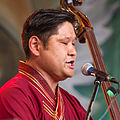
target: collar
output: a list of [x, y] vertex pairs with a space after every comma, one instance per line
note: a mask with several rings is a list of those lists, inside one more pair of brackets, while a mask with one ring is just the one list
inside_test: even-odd
[[24, 75], [28, 78], [29, 81], [30, 79], [29, 83], [39, 91], [49, 102], [54, 108], [54, 111], [50, 110], [52, 111], [49, 111], [47, 110], [51, 108], [43, 101], [42, 100], [44, 108], [47, 113], [52, 117], [55, 119], [62, 119], [64, 115], [64, 111], [63, 102], [62, 96], [60, 91], [59, 86], [57, 86], [56, 91], [57, 91], [55, 96], [52, 90], [46, 81], [42, 76], [41, 73], [38, 72], [33, 68], [29, 65], [24, 62], [25, 61], [20, 61], [19, 64], [19, 73], [23, 74]]
[[41, 74], [42, 73], [40, 73], [33, 68], [25, 62], [24, 61], [20, 61], [19, 64], [19, 72], [23, 74], [24, 72], [24, 75], [28, 77], [29, 75], [29, 77], [32, 81], [32, 83], [35, 82], [38, 86], [39, 84], [39, 87], [43, 89], [43, 91], [47, 92], [52, 99], [55, 100], [56, 98], [56, 94], [55, 96], [52, 90], [46, 81]]

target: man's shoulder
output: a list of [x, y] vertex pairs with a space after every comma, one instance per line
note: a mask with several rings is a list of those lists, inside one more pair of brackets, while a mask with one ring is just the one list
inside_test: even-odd
[[21, 77], [19, 75], [18, 73], [17, 75], [4, 84], [0, 89], [0, 96], [4, 94], [9, 94], [7, 93], [12, 94], [16, 93], [17, 94], [16, 92], [19, 92], [27, 88], [27, 82], [25, 82], [25, 80]]
[[[4, 85], [2, 86], [4, 87], [0, 88], [0, 108], [1, 106], [0, 114], [0, 118], [6, 118], [6, 116], [10, 115], [10, 116], [19, 118], [20, 117], [22, 119], [29, 117], [30, 117], [30, 119], [34, 112], [35, 115], [37, 113], [35, 113], [33, 108], [34, 108], [33, 100], [30, 98], [32, 98], [31, 96], [32, 94], [29, 89], [30, 88], [29, 83], [28, 81], [23, 78], [19, 76], [16, 76], [10, 80]], [[32, 115], [31, 116], [31, 112], [32, 110]], [[9, 114], [8, 112], [9, 110]]]

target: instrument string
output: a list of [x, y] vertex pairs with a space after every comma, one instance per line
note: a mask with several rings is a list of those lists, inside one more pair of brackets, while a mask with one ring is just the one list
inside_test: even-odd
[[103, 114], [98, 120], [103, 120], [104, 116], [105, 117], [108, 112], [110, 108], [113, 104], [115, 100], [115, 98], [117, 98], [119, 94], [119, 93], [115, 95], [114, 98], [108, 106], [106, 110]]

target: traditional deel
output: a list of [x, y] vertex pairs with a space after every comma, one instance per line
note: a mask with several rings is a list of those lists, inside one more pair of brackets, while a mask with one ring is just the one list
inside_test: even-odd
[[78, 100], [63, 89], [57, 85], [57, 89], [56, 96], [53, 92], [46, 81], [40, 73], [32, 68], [32, 67], [28, 65], [24, 62], [20, 60], [19, 67], [19, 73], [13, 78], [9, 81], [1, 88], [0, 89], [0, 120], [8, 119], [12, 119], [15, 118], [19, 120], [83, 120], [85, 119], [86, 111], [81, 105]]

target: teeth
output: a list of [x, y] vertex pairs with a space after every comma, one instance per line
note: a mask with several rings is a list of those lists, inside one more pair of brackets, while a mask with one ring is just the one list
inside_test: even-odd
[[65, 63], [73, 65], [74, 63], [74, 61], [69, 61]]
[[73, 61], [69, 61], [71, 62], [67, 62], [67, 63], [72, 65], [73, 63]]
[[73, 63], [71, 61], [67, 63]]

